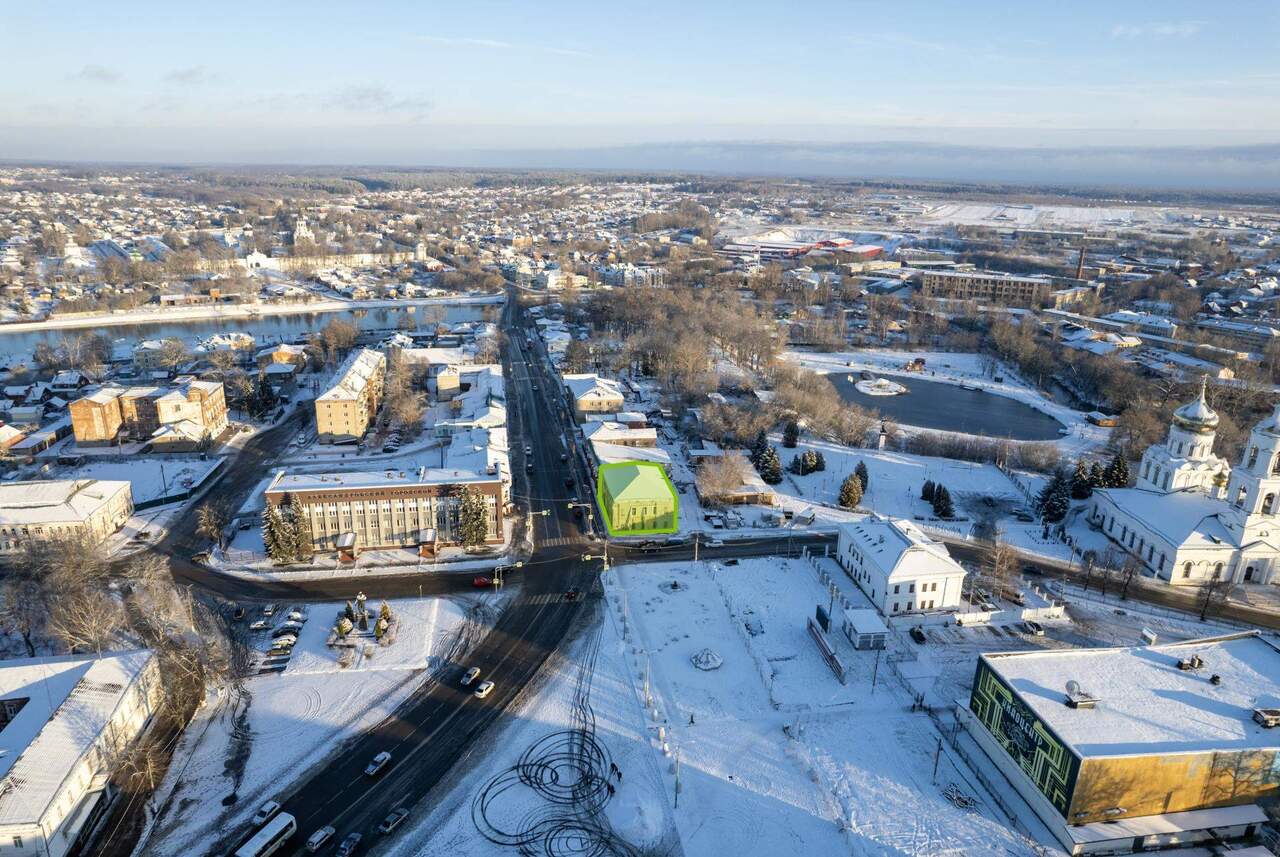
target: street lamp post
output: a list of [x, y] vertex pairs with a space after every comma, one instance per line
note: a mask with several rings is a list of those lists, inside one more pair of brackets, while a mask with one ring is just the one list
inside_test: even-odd
[[493, 585], [500, 588], [504, 583], [503, 575], [506, 569], [519, 569], [523, 567], [523, 561], [518, 561], [514, 563], [494, 566], [494, 578]]

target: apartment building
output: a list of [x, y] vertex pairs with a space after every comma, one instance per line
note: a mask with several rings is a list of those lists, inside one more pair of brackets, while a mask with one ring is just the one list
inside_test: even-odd
[[86, 844], [81, 840], [89, 836], [120, 791], [111, 779], [120, 758], [147, 728], [160, 701], [159, 661], [149, 649], [107, 653], [100, 657], [66, 656], [0, 661], [0, 853], [60, 857]]
[[77, 479], [0, 483], [0, 554], [17, 552], [29, 541], [50, 541], [58, 539], [84, 539], [98, 543], [117, 531], [133, 513], [133, 502], [130, 483], [126, 481], [109, 481], [90, 479]]
[[1049, 279], [1038, 277], [1024, 277], [1007, 274], [972, 271], [926, 271], [923, 275], [921, 294], [926, 297], [982, 301], [1004, 306], [1037, 308], [1046, 303], [1053, 285]]
[[841, 525], [838, 532], [837, 561], [883, 615], [888, 616], [953, 609], [961, 606], [961, 589], [966, 570], [951, 558], [944, 544], [930, 539], [911, 521], [871, 517], [858, 522]]
[[589, 414], [615, 414], [621, 411], [624, 405], [624, 398], [620, 384], [614, 380], [600, 377], [592, 372], [584, 374], [566, 374], [561, 377], [572, 399], [575, 416], [579, 422], [585, 421]]
[[359, 349], [351, 354], [335, 374], [336, 382], [315, 400], [316, 430], [320, 443], [346, 443], [358, 441], [373, 423], [382, 398], [386, 367], [386, 357], [380, 352], [369, 349]]
[[151, 440], [159, 445], [200, 442], [205, 438], [217, 438], [227, 429], [228, 422], [224, 388], [221, 382], [182, 378], [171, 386], [106, 387], [72, 402], [69, 408], [77, 444], [98, 445], [114, 443], [125, 434], [137, 440]]
[[269, 505], [278, 506], [297, 500], [309, 525], [314, 549], [318, 552], [336, 551], [343, 559], [353, 559], [363, 550], [411, 547], [428, 556], [439, 547], [459, 543], [456, 535], [463, 488], [472, 487], [487, 501], [488, 544], [500, 544], [504, 539], [502, 473], [420, 468], [407, 471], [396, 470], [315, 474], [278, 473], [264, 494]]

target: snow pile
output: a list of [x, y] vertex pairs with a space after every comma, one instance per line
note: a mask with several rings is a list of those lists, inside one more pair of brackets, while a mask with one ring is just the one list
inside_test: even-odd
[[719, 669], [723, 664], [723, 659], [716, 652], [709, 648], [704, 648], [690, 658], [691, 663], [699, 670], [708, 671]]

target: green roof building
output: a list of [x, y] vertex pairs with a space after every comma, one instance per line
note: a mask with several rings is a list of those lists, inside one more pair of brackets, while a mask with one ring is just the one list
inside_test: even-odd
[[599, 474], [599, 499], [611, 532], [615, 535], [659, 531], [673, 532], [677, 527], [677, 502], [672, 486], [659, 465], [647, 463], [625, 462], [602, 467]]

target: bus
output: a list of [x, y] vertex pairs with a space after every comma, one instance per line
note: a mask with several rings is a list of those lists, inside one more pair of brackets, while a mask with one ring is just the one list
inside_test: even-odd
[[236, 851], [234, 857], [267, 857], [281, 848], [297, 831], [297, 823], [292, 815], [283, 812], [277, 815]]

